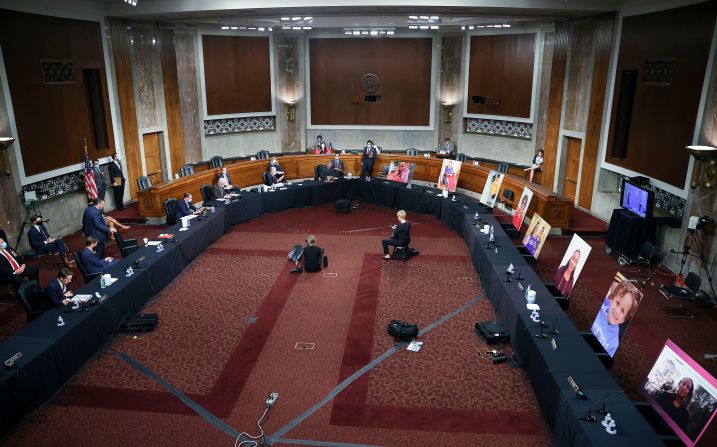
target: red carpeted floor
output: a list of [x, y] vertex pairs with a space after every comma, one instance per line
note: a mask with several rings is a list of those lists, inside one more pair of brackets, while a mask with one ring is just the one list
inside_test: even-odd
[[[161, 314], [158, 330], [138, 337], [119, 335], [107, 350], [90, 363], [56, 399], [6, 441], [6, 445], [232, 445], [233, 440], [192, 413], [173, 396], [114, 356], [118, 351], [127, 353], [236, 429], [254, 431], [268, 392], [279, 391], [279, 399], [265, 428], [269, 435], [324, 398], [338, 383], [394, 345], [385, 328], [391, 319], [404, 319], [425, 327], [479, 295], [479, 283], [462, 240], [430, 216], [413, 216], [412, 245], [423, 254], [406, 262], [382, 260], [379, 240], [389, 232], [387, 225], [396, 219], [393, 210], [363, 205], [349, 215], [338, 214], [329, 206], [294, 210], [266, 216], [236, 227], [205, 252], [145, 310]], [[424, 347], [419, 353], [401, 351], [388, 358], [283, 437], [290, 438], [390, 446], [439, 445], [477, 445], [520, 446], [550, 445], [531, 386], [522, 370], [493, 364], [478, 352], [484, 351], [473, 330], [474, 323], [492, 318], [492, 308], [484, 299], [423, 336]], [[308, 232], [314, 233], [329, 256], [329, 266], [323, 273], [294, 275], [285, 256], [292, 245], [302, 242]], [[296, 343], [314, 343], [314, 349], [296, 349]]]
[[134, 201], [136, 202], [127, 203], [124, 210], [113, 210], [108, 212], [107, 214], [112, 217], [123, 223], [127, 223], [142, 224], [146, 222], [146, 218], [139, 215], [138, 202]]

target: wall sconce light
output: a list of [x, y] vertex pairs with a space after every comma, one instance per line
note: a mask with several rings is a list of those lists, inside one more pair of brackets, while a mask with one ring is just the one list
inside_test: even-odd
[[295, 109], [296, 103], [292, 102], [288, 102], [287, 104], [286, 102], [286, 120], [292, 123], [295, 119]]
[[10, 165], [8, 153], [7, 148], [15, 142], [15, 138], [9, 137], [0, 137], [0, 171], [10, 176]]
[[444, 123], [449, 124], [451, 124], [453, 119], [453, 109], [454, 105], [452, 104], [443, 104], [443, 119]]
[[693, 145], [685, 147], [689, 150], [691, 155], [695, 157], [696, 162], [693, 168], [693, 172], [690, 186], [692, 190], [696, 189], [700, 184], [700, 179], [702, 187], [709, 188], [713, 188], [717, 181], [717, 148], [710, 146]]

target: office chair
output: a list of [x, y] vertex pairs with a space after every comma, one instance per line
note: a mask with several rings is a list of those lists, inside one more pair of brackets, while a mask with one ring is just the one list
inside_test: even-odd
[[409, 156], [418, 156], [418, 150], [414, 149], [416, 148], [406, 149], [406, 154]]
[[137, 181], [138, 187], [140, 191], [143, 191], [148, 189], [152, 187], [152, 183], [150, 178], [146, 176], [142, 176], [137, 179]]
[[173, 225], [177, 223], [176, 214], [177, 200], [174, 198], [169, 198], [163, 202], [163, 206], [166, 216], [166, 223], [169, 225]]
[[43, 291], [38, 284], [37, 280], [30, 280], [32, 281], [23, 282], [17, 290], [17, 294], [19, 300], [26, 312], [27, 322], [31, 322], [43, 314], [49, 307], [48, 299]]
[[214, 193], [211, 186], [210, 185], [202, 184], [200, 187], [200, 191], [204, 202], [208, 202], [214, 200]]
[[123, 258], [125, 258], [138, 249], [137, 239], [124, 239], [119, 230], [115, 234], [115, 240], [118, 247]]
[[223, 160], [221, 156], [215, 156], [210, 159], [210, 162], [211, 168], [219, 168], [224, 166]]
[[270, 154], [269, 151], [265, 150], [260, 150], [262, 151], [257, 152], [256, 157], [258, 159], [268, 159], [270, 158]]
[[188, 176], [194, 174], [194, 167], [191, 165], [184, 165], [180, 170], [180, 177]]
[[497, 169], [499, 173], [507, 173], [508, 171], [509, 165], [506, 163], [499, 163]]

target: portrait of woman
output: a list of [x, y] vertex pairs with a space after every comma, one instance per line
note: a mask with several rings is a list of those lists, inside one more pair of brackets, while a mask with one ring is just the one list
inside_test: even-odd
[[691, 401], [694, 390], [694, 385], [693, 380], [687, 377], [683, 377], [679, 382], [675, 390], [670, 387], [662, 389], [655, 397], [655, 401], [682, 430], [686, 431], [690, 419], [690, 415], [687, 409]]
[[438, 187], [443, 190], [446, 190], [450, 192], [455, 192], [457, 185], [457, 181], [462, 163], [454, 160], [446, 159], [443, 163], [439, 176], [438, 183]]
[[555, 284], [561, 294], [565, 297], [568, 297], [574, 286], [575, 280], [575, 274], [576, 268], [580, 260], [581, 254], [580, 250], [574, 250], [574, 251], [567, 263], [559, 267], [554, 278]]
[[632, 283], [628, 279], [624, 279], [613, 286], [605, 298], [601, 306], [597, 316], [591, 328], [592, 332], [608, 354], [613, 358], [622, 336], [620, 328], [627, 325], [636, 312], [642, 295]]
[[534, 213], [532, 217], [529, 225], [522, 242], [524, 246], [533, 257], [537, 258], [551, 230], [551, 226], [536, 213]]
[[527, 188], [524, 188], [523, 193], [520, 199], [518, 207], [514, 213], [512, 221], [514, 228], [520, 230], [527, 210], [529, 206], [533, 194], [531, 190]]

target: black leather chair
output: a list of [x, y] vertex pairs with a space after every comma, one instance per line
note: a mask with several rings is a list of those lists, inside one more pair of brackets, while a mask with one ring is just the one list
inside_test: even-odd
[[272, 184], [271, 179], [271, 175], [269, 172], [265, 172], [262, 177], [264, 185], [271, 186]]
[[319, 170], [322, 165], [323, 164], [316, 164], [314, 168], [314, 180], [320, 180], [320, 177]]
[[186, 165], [181, 168], [179, 173], [180, 177], [188, 176], [194, 174], [194, 167], [191, 165]]
[[143, 191], [148, 189], [151, 188], [152, 184], [151, 180], [148, 176], [142, 176], [137, 179], [137, 183], [140, 191]]
[[73, 255], [76, 261], [76, 263], [83, 277], [86, 285], [87, 284], [102, 274], [100, 273], [96, 273], [88, 274], [82, 261], [80, 256], [80, 252], [76, 251], [73, 251]]
[[211, 168], [219, 168], [224, 166], [223, 160], [221, 156], [215, 156], [210, 159], [210, 162]]
[[27, 321], [29, 323], [44, 313], [49, 307], [49, 300], [36, 280], [31, 280], [21, 284], [17, 291], [17, 295], [20, 302], [26, 311]]
[[500, 163], [497, 168], [499, 173], [507, 173], [508, 171], [509, 165], [506, 163]]
[[391, 165], [383, 165], [381, 168], [381, 174], [380, 174], [382, 178], [386, 178], [388, 174], [390, 166]]
[[138, 249], [138, 243], [136, 239], [124, 239], [118, 230], [115, 234], [115, 240], [122, 256], [126, 257], [136, 250]]
[[209, 185], [204, 184], [200, 186], [200, 190], [204, 202], [208, 202], [213, 200], [215, 199], [213, 191], [211, 186]]
[[257, 152], [256, 157], [258, 159], [269, 159], [270, 157], [270, 152], [266, 150], [262, 150], [262, 151]]
[[465, 162], [466, 162], [468, 158], [465, 154], [461, 153], [455, 157], [456, 161]]
[[163, 202], [163, 206], [166, 216], [166, 223], [169, 225], [173, 225], [177, 223], [176, 214], [177, 200], [174, 198], [169, 198]]
[[418, 156], [418, 150], [414, 149], [416, 148], [406, 149], [406, 155], [411, 156]]

